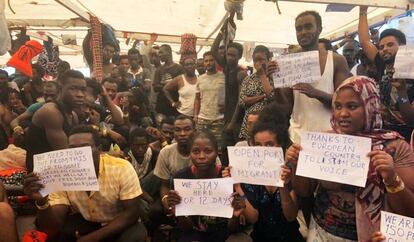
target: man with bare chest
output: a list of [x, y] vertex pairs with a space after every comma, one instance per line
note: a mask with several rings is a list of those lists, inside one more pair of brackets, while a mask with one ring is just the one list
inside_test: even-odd
[[25, 137], [27, 149], [26, 166], [30, 172], [33, 168], [33, 155], [50, 151], [67, 148], [67, 136], [71, 128], [78, 124], [78, 118], [73, 110], [77, 107], [80, 107], [84, 102], [86, 91], [86, 82], [82, 73], [73, 70], [69, 70], [62, 75], [59, 81], [62, 87], [61, 92], [55, 102], [47, 103], [34, 114], [32, 119], [32, 123]]

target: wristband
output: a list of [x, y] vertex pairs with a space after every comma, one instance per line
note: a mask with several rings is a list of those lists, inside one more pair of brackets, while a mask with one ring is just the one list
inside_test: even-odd
[[162, 203], [164, 203], [164, 199], [165, 201], [168, 197], [168, 195], [164, 195], [161, 200]]
[[398, 175], [397, 174], [393, 183], [397, 183], [397, 186], [385, 183], [384, 179], [383, 182], [385, 185], [386, 191], [391, 194], [397, 193], [405, 189], [405, 185], [404, 183]]
[[13, 128], [13, 132], [17, 132], [18, 129], [23, 130], [23, 128], [19, 125]]
[[35, 205], [37, 208], [37, 209], [41, 210], [45, 210], [49, 208], [50, 206], [50, 204], [48, 200], [44, 205], [38, 205], [37, 201], [35, 201]]

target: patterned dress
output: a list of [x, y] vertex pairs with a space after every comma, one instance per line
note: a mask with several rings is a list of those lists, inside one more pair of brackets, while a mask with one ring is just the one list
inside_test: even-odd
[[[243, 80], [239, 97], [239, 104], [243, 106], [245, 110], [245, 114], [241, 128], [239, 137], [246, 140], [248, 139], [247, 122], [247, 117], [251, 112], [255, 111], [259, 111], [263, 110], [265, 106], [269, 103], [269, 100], [273, 97], [274, 93], [271, 93], [270, 97], [261, 100], [253, 104], [249, 105], [245, 104], [244, 99], [248, 97], [260, 96], [265, 94], [261, 81], [258, 75], [255, 73], [249, 76], [248, 76]], [[273, 88], [274, 85], [273, 80], [269, 79], [270, 84]]]

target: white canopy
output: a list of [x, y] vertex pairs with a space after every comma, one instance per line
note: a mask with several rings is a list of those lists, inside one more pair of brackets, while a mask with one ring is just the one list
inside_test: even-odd
[[[45, 39], [45, 35], [39, 37], [38, 30], [53, 38], [55, 43], [60, 44], [62, 34], [76, 34], [78, 46], [69, 46], [61, 47], [62, 59], [68, 59], [64, 55], [78, 55], [75, 66], [79, 67], [83, 65], [80, 53], [82, 40], [86, 33], [88, 23], [81, 21], [82, 17], [87, 17], [86, 12], [94, 14], [104, 22], [109, 24], [116, 30], [121, 43], [121, 51], [125, 52], [131, 47], [132, 41], [129, 46], [125, 44], [126, 36], [142, 40], [149, 39], [149, 33], [158, 33], [160, 42], [178, 43], [172, 47], [176, 52], [179, 48], [180, 35], [184, 33], [192, 33], [199, 37], [199, 44], [204, 45], [210, 44], [216, 35], [215, 31], [225, 15], [224, 0], [83, 0], [14, 0], [10, 1], [11, 9], [6, 6], [6, 16], [9, 26], [27, 26], [30, 35]], [[327, 4], [286, 1], [279, 2], [281, 14], [279, 14], [275, 3], [270, 1], [246, 0], [244, 4], [244, 20], [236, 21], [237, 27], [236, 40], [242, 42], [250, 42], [261, 43], [271, 47], [285, 47], [296, 42], [294, 26], [294, 19], [301, 12], [307, 10], [316, 10], [321, 14], [323, 22], [323, 31], [321, 37], [333, 38], [343, 36], [345, 32], [356, 31], [359, 10], [357, 6], [349, 12], [326, 12]], [[413, 7], [404, 0], [366, 1], [345, 0], [336, 2], [396, 7], [394, 9], [370, 7], [368, 16], [373, 23], [404, 13], [403, 9]], [[4, 64], [7, 57], [0, 58], [0, 64]], [[323, 1], [314, 0], [310, 2], [335, 2], [327, 0]]]

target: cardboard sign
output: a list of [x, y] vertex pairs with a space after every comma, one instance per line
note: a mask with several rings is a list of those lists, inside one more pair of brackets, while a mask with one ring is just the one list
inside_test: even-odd
[[175, 216], [182, 216], [199, 215], [219, 217], [231, 218], [233, 214], [233, 209], [231, 205], [233, 189], [233, 182], [231, 178], [218, 178], [216, 179], [174, 179], [174, 190], [178, 192], [182, 199], [180, 204], [176, 205], [175, 212]]
[[394, 65], [394, 69], [395, 71], [393, 75], [393, 78], [398, 79], [414, 79], [414, 63], [412, 59], [414, 55], [414, 46], [400, 46], [397, 53]]
[[287, 87], [291, 87], [299, 83], [313, 83], [317, 82], [321, 79], [321, 75], [319, 59], [319, 51], [306, 51], [308, 52], [303, 52], [286, 55], [277, 58], [277, 62], [279, 67], [279, 71], [273, 74], [274, 87], [277, 88]]
[[281, 166], [284, 162], [284, 157], [282, 148], [278, 147], [228, 147], [229, 163], [231, 167], [231, 175], [235, 183], [242, 183], [260, 185], [265, 185], [283, 187], [283, 182], [280, 178]]
[[369, 165], [369, 157], [366, 156], [371, 150], [371, 139], [363, 137], [328, 133], [304, 132], [301, 136], [301, 145], [303, 149], [300, 151], [296, 175], [323, 180], [352, 185], [361, 187], [365, 187]]
[[414, 242], [414, 218], [412, 218], [392, 213], [383, 211], [381, 211], [381, 228], [380, 230], [386, 238], [385, 242], [386, 241], [399, 242]]
[[61, 191], [99, 191], [99, 186], [98, 181], [96, 176], [91, 147], [82, 147], [80, 148], [76, 148], [59, 150], [35, 155], [33, 156], [34, 164], [34, 172], [38, 174], [42, 184], [45, 186], [40, 192], [43, 197], [52, 192]]

